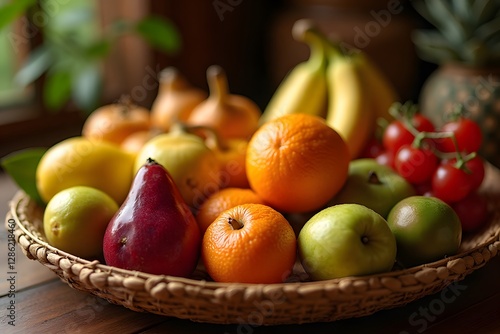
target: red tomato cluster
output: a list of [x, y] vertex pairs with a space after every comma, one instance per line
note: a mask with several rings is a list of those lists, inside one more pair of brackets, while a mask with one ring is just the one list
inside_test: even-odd
[[483, 225], [487, 219], [487, 201], [476, 192], [485, 177], [485, 168], [482, 158], [477, 154], [482, 142], [482, 131], [474, 121], [461, 116], [444, 124], [441, 128], [437, 129], [430, 120], [421, 114], [415, 113], [405, 118], [397, 118], [387, 125], [380, 140], [373, 139], [366, 147], [364, 157], [374, 158], [380, 163], [391, 167], [412, 184], [420, 195], [433, 196], [439, 198], [452, 206], [461, 219], [464, 231], [472, 231]]

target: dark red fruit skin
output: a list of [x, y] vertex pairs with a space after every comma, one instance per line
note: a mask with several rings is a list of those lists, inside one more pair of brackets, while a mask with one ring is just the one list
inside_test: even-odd
[[[382, 142], [385, 149], [391, 151], [395, 154], [399, 149], [402, 146], [406, 144], [411, 144], [416, 137], [408, 130], [403, 122], [399, 120], [394, 120], [387, 126], [383, 134], [382, 138]], [[416, 114], [412, 117], [411, 122], [415, 129], [420, 132], [432, 132], [435, 130], [434, 126], [431, 121], [424, 116], [420, 114]]]
[[394, 162], [395, 170], [409, 182], [413, 184], [419, 184], [424, 183], [430, 180], [438, 165], [439, 161], [436, 155], [431, 150], [423, 148], [417, 148], [407, 144], [399, 149], [394, 158]]
[[456, 202], [466, 197], [471, 192], [471, 186], [469, 177], [464, 170], [456, 168], [452, 163], [441, 163], [437, 168], [431, 180], [432, 190], [432, 195], [438, 198], [449, 204]]
[[479, 156], [475, 156], [474, 158], [470, 160], [465, 163], [466, 168], [470, 171], [469, 177], [471, 180], [471, 186], [472, 192], [476, 190], [480, 187], [485, 176], [485, 170], [484, 163], [483, 159]]
[[187, 277], [193, 273], [198, 261], [201, 242], [201, 234], [195, 219], [189, 208], [183, 199], [173, 180], [164, 167], [153, 161], [149, 161], [140, 168], [135, 177], [128, 196], [108, 225], [103, 241], [103, 251], [106, 264], [129, 270], [136, 270], [152, 274]]
[[[476, 152], [480, 149], [482, 142], [482, 131], [478, 124], [471, 120], [463, 117], [462, 117], [454, 121], [444, 124], [440, 131], [441, 132], [447, 132], [454, 133], [456, 140], [459, 152], [471, 153]], [[435, 140], [438, 149], [443, 152], [455, 152], [457, 150], [451, 138], [444, 138], [440, 139]]]
[[476, 231], [482, 227], [488, 222], [489, 216], [488, 204], [487, 199], [483, 196], [476, 192], [472, 192], [465, 198], [459, 201], [452, 204], [452, 207], [459, 217], [461, 222], [463, 232], [472, 232]]

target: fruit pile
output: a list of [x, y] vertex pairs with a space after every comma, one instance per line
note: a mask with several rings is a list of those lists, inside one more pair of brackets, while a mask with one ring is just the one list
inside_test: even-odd
[[[221, 66], [207, 68], [208, 95], [194, 88], [172, 67], [160, 74], [161, 87], [151, 110], [123, 101], [100, 107], [89, 116], [79, 137], [69, 138], [45, 150], [36, 164], [33, 181], [37, 197], [45, 208], [43, 225], [46, 239], [51, 245], [80, 257], [100, 260], [111, 266], [155, 274], [190, 277], [199, 266], [216, 282], [267, 283], [286, 282], [299, 262], [311, 281], [356, 275], [368, 275], [435, 261], [457, 253], [462, 239], [462, 232], [474, 229], [465, 216], [470, 210], [463, 203], [473, 202], [484, 176], [484, 167], [476, 151], [481, 139], [465, 128], [466, 118], [453, 122], [438, 131], [419, 114], [406, 112], [390, 113], [391, 106], [398, 106], [394, 89], [362, 51], [347, 53], [316, 30], [309, 21], [299, 20], [294, 27], [293, 35], [311, 46], [311, 58], [294, 68], [284, 80], [263, 112], [247, 97], [230, 93], [227, 79]], [[389, 123], [378, 146], [372, 143], [380, 118]]]
[[464, 231], [473, 231], [481, 227], [487, 221], [487, 200], [477, 192], [485, 176], [485, 168], [483, 160], [478, 153], [482, 143], [482, 133], [478, 124], [464, 116], [459, 105], [455, 113], [449, 115], [446, 123], [438, 130], [429, 119], [418, 112], [418, 106], [408, 102], [403, 105], [395, 103], [391, 110], [395, 118], [384, 128], [380, 139], [372, 142], [366, 147], [365, 156], [376, 159], [379, 163], [390, 166], [414, 186], [418, 194], [436, 197], [451, 205], [460, 216]]

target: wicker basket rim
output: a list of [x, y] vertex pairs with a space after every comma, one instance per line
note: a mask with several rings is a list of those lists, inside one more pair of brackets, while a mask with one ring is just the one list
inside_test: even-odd
[[322, 287], [326, 285], [337, 285], [345, 280], [352, 281], [361, 280], [365, 281], [371, 278], [398, 277], [403, 275], [414, 274], [426, 268], [433, 268], [446, 267], [449, 262], [466, 257], [496, 242], [500, 242], [500, 228], [493, 233], [483, 242], [474, 247], [460, 253], [432, 262], [404, 269], [395, 270], [388, 272], [376, 274], [360, 276], [352, 276], [319, 281], [304, 281], [266, 284], [252, 283], [227, 283], [217, 282], [166, 275], [156, 275], [134, 270], [129, 270], [115, 267], [104, 264], [97, 260], [92, 261], [78, 257], [52, 246], [35, 235], [24, 225], [18, 214], [19, 206], [25, 201], [29, 201], [29, 198], [23, 191], [19, 190], [15, 195], [10, 204], [11, 209], [7, 216], [6, 221], [9, 217], [14, 219], [17, 227], [34, 241], [52, 252], [90, 269], [107, 273], [110, 275], [121, 275], [127, 277], [137, 277], [145, 279], [158, 279], [164, 282], [178, 282], [188, 285], [197, 286], [205, 288], [218, 289], [225, 288], [271, 286], [278, 288], [286, 286], [315, 286]]

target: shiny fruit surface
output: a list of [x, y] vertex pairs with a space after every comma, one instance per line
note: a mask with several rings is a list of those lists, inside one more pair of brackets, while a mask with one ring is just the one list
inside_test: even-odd
[[435, 197], [421, 196], [413, 196], [402, 200], [393, 207], [387, 219], [389, 225], [397, 240], [398, 253], [397, 257], [399, 262], [405, 267], [409, 267], [435, 261], [456, 254], [461, 243], [462, 233], [462, 229], [460, 219], [453, 209], [449, 205]]
[[97, 189], [84, 186], [77, 186], [63, 190], [55, 195], [49, 202], [45, 208], [43, 221], [45, 237], [48, 239], [49, 244], [61, 250], [86, 259], [91, 259], [100, 258], [102, 254], [103, 237], [108, 224], [118, 209], [117, 203], [109, 196], [103, 192]]
[[251, 188], [271, 206], [280, 211], [295, 213], [312, 211], [323, 206], [340, 190], [347, 178], [350, 157], [347, 146], [339, 134], [327, 125], [321, 117], [304, 114], [290, 114], [270, 121], [262, 125], [250, 140], [247, 151], [246, 164], [247, 175]]
[[133, 178], [133, 172], [134, 156], [112, 144], [101, 141], [93, 141], [83, 137], [74, 137], [62, 141], [49, 148], [41, 159], [37, 167], [36, 176], [37, 188], [43, 200], [47, 203], [55, 194], [64, 189], [74, 186], [87, 186], [99, 189], [111, 196], [120, 205], [127, 195]]
[[367, 275], [390, 271], [395, 263], [396, 253], [396, 241], [385, 219], [374, 211], [362, 205], [356, 204], [340, 204], [323, 209], [307, 221], [300, 232], [298, 238], [298, 251], [299, 257], [305, 270], [313, 280], [323, 280], [351, 276]]
[[217, 282], [262, 283], [279, 283], [284, 282], [291, 272], [296, 258], [296, 239], [292, 228], [284, 217], [278, 212], [268, 206], [260, 204], [245, 204], [237, 206], [225, 211], [209, 226], [204, 235], [202, 245], [202, 259], [209, 275]]

